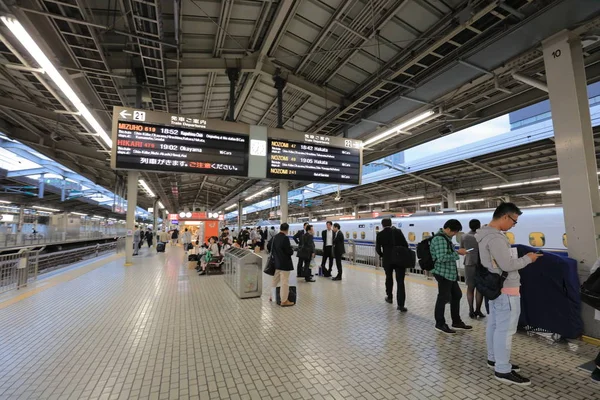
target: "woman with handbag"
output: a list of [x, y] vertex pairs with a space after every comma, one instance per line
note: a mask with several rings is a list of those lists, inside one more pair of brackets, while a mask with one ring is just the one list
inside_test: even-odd
[[304, 277], [306, 282], [315, 282], [311, 273], [311, 261], [314, 259], [315, 255], [314, 230], [312, 225], [306, 225], [306, 231], [302, 238], [300, 242], [302, 246], [298, 250], [298, 256], [300, 260], [298, 264], [298, 268], [297, 277]]

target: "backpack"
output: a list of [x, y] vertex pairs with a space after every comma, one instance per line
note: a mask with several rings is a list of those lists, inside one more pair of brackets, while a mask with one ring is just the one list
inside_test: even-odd
[[598, 310], [600, 310], [600, 268], [597, 268], [588, 278], [581, 286], [580, 291], [582, 303], [583, 302]]
[[[417, 256], [419, 260], [419, 265], [422, 270], [426, 271], [430, 271], [434, 269], [435, 265], [430, 249], [432, 239], [440, 234], [435, 234], [430, 237], [424, 240], [417, 244]], [[445, 235], [442, 235], [447, 242], [450, 250], [453, 252], [454, 248], [451, 242], [447, 239]]]
[[487, 300], [493, 300], [497, 298], [501, 295], [501, 291], [503, 287], [503, 284], [508, 274], [505, 270], [500, 274], [490, 272], [481, 262], [480, 253], [478, 253], [475, 278], [475, 286], [478, 292], [482, 294]]

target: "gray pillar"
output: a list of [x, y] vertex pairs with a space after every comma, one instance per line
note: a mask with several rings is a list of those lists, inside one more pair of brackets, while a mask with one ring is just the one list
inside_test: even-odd
[[[563, 31], [545, 40], [542, 44], [553, 123], [563, 205], [569, 257], [576, 259], [579, 263], [579, 275], [582, 282], [587, 278], [591, 267], [598, 257], [598, 235], [600, 231], [600, 197], [598, 186], [597, 169], [586, 80], [581, 42], [578, 36], [568, 31]], [[584, 305], [583, 316], [586, 334], [600, 338], [600, 325], [594, 318], [594, 310]]]
[[447, 192], [446, 199], [447, 197], [447, 208], [456, 208], [456, 196], [454, 192]]
[[40, 176], [39, 181], [39, 185], [38, 198], [40, 199], [44, 198], [45, 182], [45, 175], [43, 172]]
[[66, 192], [65, 194], [66, 187], [65, 189], [66, 184], [66, 180], [67, 179], [63, 178], [61, 188], [61, 202], [64, 202], [66, 198]]
[[312, 220], [314, 217], [313, 212], [311, 211], [308, 212], [308, 217], [309, 221], [313, 221]]
[[133, 237], [132, 233], [135, 228], [135, 213], [137, 204], [138, 184], [139, 172], [135, 171], [128, 171], [127, 182], [127, 204], [126, 227], [127, 231], [126, 242], [126, 258], [125, 265], [131, 265], [133, 260]]
[[288, 181], [280, 181], [279, 187], [280, 193], [280, 201], [281, 219], [281, 223], [289, 222], [288, 221], [288, 190], [289, 186]]
[[22, 231], [23, 226], [24, 222], [24, 206], [22, 205], [20, 205], [19, 210], [19, 220], [17, 226], [17, 232], [19, 235]]
[[241, 229], [242, 225], [243, 221], [242, 222], [243, 206], [243, 202], [244, 201], [240, 200], [238, 202], [238, 235], [240, 231], [241, 233], [242, 227]]
[[[156, 235], [158, 231], [157, 227], [158, 223], [158, 214], [160, 211], [158, 208], [158, 199], [155, 199], [153, 206], [153, 231], [154, 235]], [[159, 240], [154, 240], [153, 242], [153, 246], [156, 246], [157, 241]]]
[[355, 205], [353, 209], [354, 215], [355, 218], [358, 219], [359, 211], [359, 206], [357, 205]]

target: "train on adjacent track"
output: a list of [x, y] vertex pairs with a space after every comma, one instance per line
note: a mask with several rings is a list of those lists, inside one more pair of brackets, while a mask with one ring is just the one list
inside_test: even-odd
[[[562, 207], [540, 207], [536, 208], [525, 208], [516, 225], [510, 231], [505, 233], [511, 244], [522, 244], [552, 252], [561, 253], [567, 253], [568, 244]], [[448, 219], [456, 219], [460, 221], [464, 230], [454, 237], [453, 241], [458, 244], [463, 233], [469, 230], [469, 220], [478, 218], [483, 226], [492, 220], [493, 210], [463, 211], [438, 213], [416, 214], [406, 217], [393, 217], [392, 222], [394, 226], [402, 230], [409, 244], [413, 248], [421, 241], [439, 230]], [[347, 241], [352, 240], [359, 244], [372, 244], [375, 240], [376, 235], [382, 228], [380, 219], [368, 219], [338, 220], [332, 219], [330, 221], [339, 223]], [[315, 242], [322, 242], [321, 233], [326, 227], [326, 221], [311, 222], [315, 230]], [[292, 236], [303, 227], [303, 223], [291, 223], [289, 235]], [[239, 231], [238, 227], [229, 225], [229, 228]]]

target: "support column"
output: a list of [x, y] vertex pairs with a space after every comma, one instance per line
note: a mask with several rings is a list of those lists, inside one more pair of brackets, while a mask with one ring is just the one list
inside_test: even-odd
[[229, 109], [229, 113], [227, 119], [229, 121], [235, 121], [235, 90], [237, 82], [239, 78], [239, 70], [235, 68], [227, 68], [227, 74], [229, 78], [230, 86]]
[[[568, 31], [562, 31], [542, 42], [554, 131], [566, 230], [569, 256], [579, 262], [578, 270], [581, 283], [587, 278], [591, 267], [598, 257], [600, 225], [600, 199], [594, 143], [581, 41], [578, 36]], [[584, 333], [600, 338], [600, 324], [595, 320], [593, 308], [583, 305]]]
[[359, 206], [357, 205], [355, 205], [353, 209], [354, 216], [357, 220], [358, 219], [359, 213]]
[[314, 217], [313, 213], [314, 212], [310, 211], [309, 210], [308, 215], [309, 222], [312, 221], [312, 220]]
[[285, 223], [288, 222], [288, 195], [289, 185], [288, 181], [282, 180], [284, 181], [280, 181], [279, 187], [280, 193], [280, 197], [281, 223]]
[[45, 175], [46, 174], [42, 173], [39, 178], [38, 197], [40, 199], [44, 198], [45, 184]]
[[[153, 226], [152, 231], [154, 236], [156, 236], [158, 232], [157, 226], [158, 224], [158, 214], [160, 211], [158, 208], [158, 199], [155, 199], [153, 206]], [[158, 239], [154, 240], [153, 241], [153, 247], [155, 247], [158, 241]]]
[[456, 194], [453, 192], [447, 192], [446, 199], [447, 197], [447, 207], [445, 208], [455, 209], [456, 207]]
[[277, 90], [277, 128], [283, 129], [283, 90], [285, 87], [286, 81], [280, 75], [281, 71], [277, 68], [276, 74], [273, 78], [275, 82], [274, 86]]
[[137, 203], [138, 186], [139, 172], [135, 171], [128, 171], [127, 182], [127, 203], [126, 226], [127, 231], [126, 242], [126, 250], [125, 248], [126, 257], [125, 266], [132, 265], [133, 257], [133, 232], [135, 228], [135, 214]]
[[242, 230], [242, 226], [243, 220], [242, 222], [243, 206], [243, 202], [240, 198], [240, 200], [238, 200], [238, 235]]
[[64, 202], [66, 199], [66, 179], [63, 177], [61, 188], [61, 202]]

